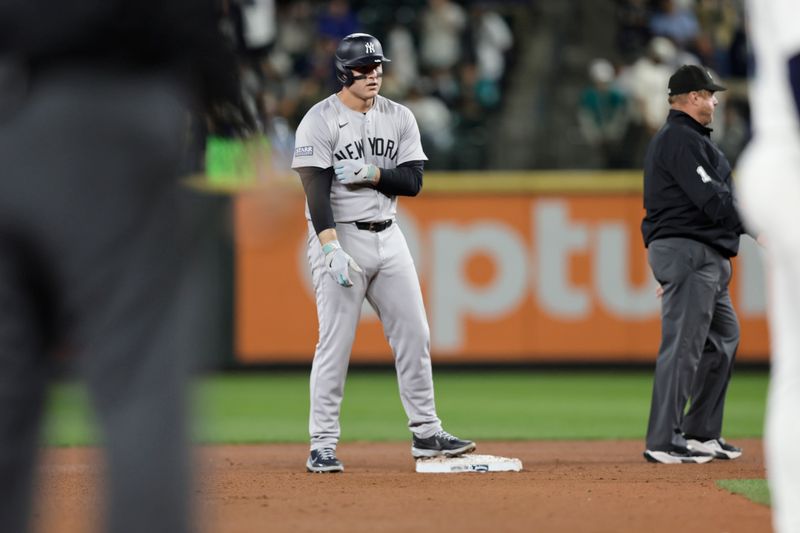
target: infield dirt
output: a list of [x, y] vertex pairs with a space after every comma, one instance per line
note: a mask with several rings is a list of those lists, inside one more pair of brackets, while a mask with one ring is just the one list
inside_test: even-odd
[[[341, 474], [306, 474], [307, 445], [205, 446], [198, 448], [195, 499], [201, 533], [300, 532], [350, 533], [355, 532], [537, 532], [758, 533], [771, 531], [770, 509], [716, 487], [715, 480], [764, 478], [761, 440], [736, 440], [746, 449], [743, 458], [733, 461], [714, 461], [705, 465], [656, 465], [643, 461], [641, 441], [561, 441], [479, 442], [478, 452], [522, 459], [524, 471], [516, 473], [415, 474], [409, 443], [340, 443], [338, 454], [347, 469]], [[79, 533], [98, 531], [92, 515], [99, 502], [102, 467], [102, 453], [92, 448], [46, 449], [41, 470], [35, 520], [38, 532]]]

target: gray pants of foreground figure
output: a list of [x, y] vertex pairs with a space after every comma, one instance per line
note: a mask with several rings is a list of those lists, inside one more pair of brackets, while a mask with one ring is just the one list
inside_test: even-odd
[[[729, 296], [728, 286], [731, 275], [731, 262], [712, 248], [691, 239], [666, 238], [652, 242], [648, 248], [648, 259], [655, 277], [664, 289], [662, 300], [662, 339], [656, 366], [646, 443], [649, 450], [668, 450], [686, 445], [685, 435], [707, 439], [715, 439], [721, 436], [725, 397], [739, 340], [739, 324]], [[691, 397], [691, 406], [684, 416], [685, 406]]]
[[188, 493], [189, 470], [184, 399], [188, 334], [185, 314], [177, 308], [187, 250], [183, 246], [177, 175], [182, 149], [185, 114], [183, 89], [172, 78], [153, 73], [126, 74], [122, 68], [60, 67], [38, 73], [13, 102], [0, 107], [0, 377], [0, 530], [14, 533], [28, 531], [31, 497], [45, 395], [54, 352], [65, 347], [74, 353], [102, 431], [107, 477], [104, 486], [106, 530], [116, 533], [182, 533], [189, 530]]

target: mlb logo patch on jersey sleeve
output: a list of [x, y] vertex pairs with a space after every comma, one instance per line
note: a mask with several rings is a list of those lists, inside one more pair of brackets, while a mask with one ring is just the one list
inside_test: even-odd
[[313, 156], [314, 151], [313, 146], [302, 146], [295, 148], [294, 156], [297, 157], [309, 156]]

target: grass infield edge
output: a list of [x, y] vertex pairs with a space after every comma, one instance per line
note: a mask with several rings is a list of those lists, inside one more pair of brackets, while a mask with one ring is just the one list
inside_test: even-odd
[[717, 486], [734, 494], [741, 495], [755, 503], [767, 506], [771, 506], [771, 501], [768, 484], [766, 479], [725, 479], [716, 481]]

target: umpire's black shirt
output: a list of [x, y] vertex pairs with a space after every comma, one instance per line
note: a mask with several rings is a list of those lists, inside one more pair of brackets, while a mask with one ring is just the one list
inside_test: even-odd
[[644, 171], [644, 205], [646, 214], [642, 222], [642, 230], [645, 246], [658, 239], [670, 237], [684, 237], [704, 243], [712, 247], [725, 257], [735, 256], [738, 252], [740, 235], [745, 231], [735, 207], [731, 177], [731, 167], [724, 155], [710, 139], [711, 129], [702, 125], [684, 112], [672, 109], [669, 113], [666, 123], [650, 142], [645, 158]]

